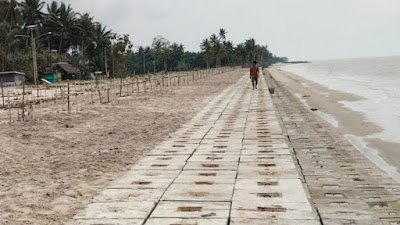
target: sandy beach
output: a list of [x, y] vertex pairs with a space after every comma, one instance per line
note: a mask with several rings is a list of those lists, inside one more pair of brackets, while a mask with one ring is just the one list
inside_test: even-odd
[[145, 154], [161, 142], [169, 138], [168, 134], [175, 132], [180, 126], [195, 116], [198, 111], [211, 99], [223, 90], [236, 82], [245, 72], [240, 70], [198, 81], [187, 85], [159, 90], [146, 93], [136, 93], [128, 97], [122, 98], [108, 104], [98, 105], [91, 110], [70, 115], [45, 114], [41, 122], [16, 123], [11, 126], [7, 125], [2, 126], [0, 130], [1, 141], [0, 146], [0, 195], [0, 224], [63, 224], [73, 217], [78, 211], [83, 209], [97, 194], [113, 180], [120, 176], [130, 168]]
[[[314, 112], [335, 127], [352, 142], [352, 144], [368, 158], [399, 182], [400, 178], [398, 172], [400, 169], [400, 161], [396, 159], [400, 158], [400, 144], [388, 142], [375, 138], [367, 138], [371, 135], [384, 131], [380, 126], [368, 120], [366, 116], [360, 112], [354, 111], [346, 107], [342, 102], [350, 102], [362, 100], [363, 98], [359, 96], [329, 89], [319, 84], [292, 73], [280, 69], [283, 65], [276, 65], [268, 70], [276, 81], [281, 85], [287, 88], [290, 92], [296, 96], [311, 109], [318, 110]], [[359, 137], [368, 137], [363, 139], [366, 143], [360, 144]]]

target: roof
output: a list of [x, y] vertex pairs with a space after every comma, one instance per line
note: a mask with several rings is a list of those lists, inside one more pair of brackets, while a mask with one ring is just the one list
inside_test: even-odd
[[68, 74], [78, 74], [79, 70], [75, 68], [71, 65], [70, 64], [65, 62], [60, 62], [62, 63], [56, 63], [55, 66], [58, 66]]
[[0, 72], [0, 75], [4, 75], [15, 74], [25, 76], [25, 73], [14, 71], [8, 71], [4, 72]]

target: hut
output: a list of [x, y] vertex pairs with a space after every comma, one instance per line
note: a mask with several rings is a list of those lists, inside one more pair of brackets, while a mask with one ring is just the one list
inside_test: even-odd
[[54, 68], [57, 73], [61, 73], [61, 76], [62, 80], [70, 80], [79, 79], [79, 70], [75, 68], [71, 65], [69, 63], [63, 62], [61, 62], [54, 65]]
[[4, 82], [3, 83], [3, 86], [21, 86], [23, 83], [24, 78], [25, 74], [20, 72], [14, 71], [10, 71], [6, 72], [0, 72], [0, 81]]

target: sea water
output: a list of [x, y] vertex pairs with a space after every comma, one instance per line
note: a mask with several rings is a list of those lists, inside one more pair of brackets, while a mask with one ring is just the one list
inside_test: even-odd
[[376, 152], [371, 153], [371, 149], [366, 146], [363, 140], [366, 138], [378, 138], [385, 141], [400, 143], [400, 57], [382, 57], [378, 58], [367, 58], [319, 61], [303, 64], [296, 64], [284, 66], [283, 70], [294, 73], [328, 88], [334, 90], [357, 95], [363, 98], [363, 100], [352, 102], [341, 101], [345, 106], [351, 109], [363, 113], [371, 121], [383, 128], [383, 132], [374, 134], [367, 137], [358, 137], [350, 135], [347, 137], [353, 144], [366, 154], [368, 158], [375, 162], [379, 166], [393, 176], [396, 180], [400, 181], [400, 174], [376, 156]]

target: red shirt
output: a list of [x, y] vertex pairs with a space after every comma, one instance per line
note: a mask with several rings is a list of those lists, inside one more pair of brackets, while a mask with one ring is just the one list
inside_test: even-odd
[[250, 76], [253, 77], [258, 77], [259, 75], [259, 67], [255, 66], [252, 66], [250, 69]]

